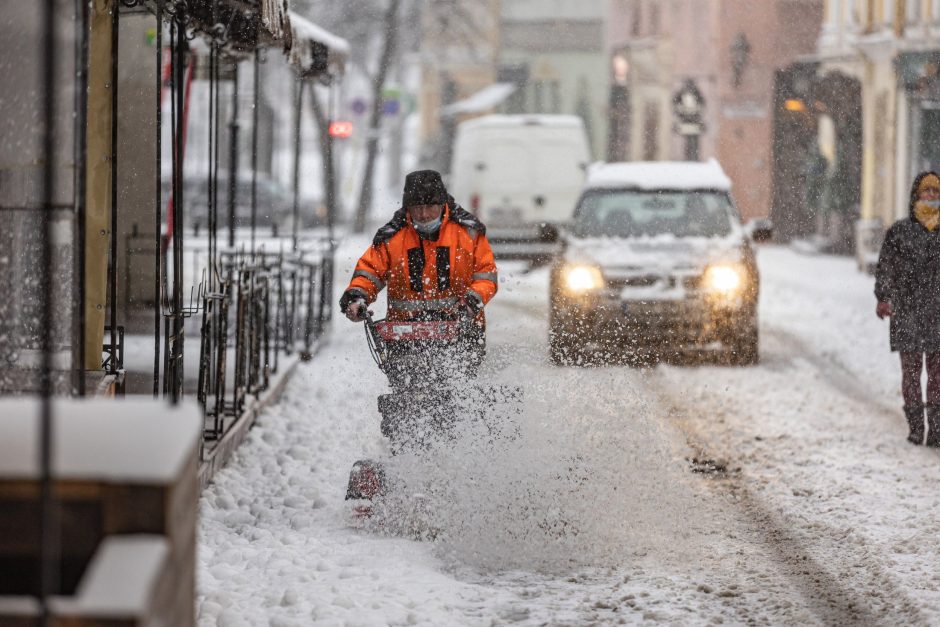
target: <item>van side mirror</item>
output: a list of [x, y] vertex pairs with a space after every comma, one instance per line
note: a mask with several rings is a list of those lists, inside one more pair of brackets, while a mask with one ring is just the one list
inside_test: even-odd
[[771, 241], [773, 235], [773, 226], [772, 221], [768, 218], [758, 218], [748, 221], [745, 225], [745, 230], [750, 239], [756, 243]]

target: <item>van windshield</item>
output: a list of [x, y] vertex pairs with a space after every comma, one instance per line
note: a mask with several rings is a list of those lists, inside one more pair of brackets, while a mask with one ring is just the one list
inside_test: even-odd
[[718, 192], [688, 191], [661, 191], [615, 190], [590, 190], [583, 196], [575, 213], [573, 227], [575, 234], [582, 237], [600, 236], [619, 237], [637, 237], [669, 234], [679, 237], [717, 237], [729, 235], [735, 214], [730, 200], [726, 194]]

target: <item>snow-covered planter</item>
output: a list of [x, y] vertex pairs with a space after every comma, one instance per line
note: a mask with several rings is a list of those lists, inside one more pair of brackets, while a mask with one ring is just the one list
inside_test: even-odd
[[[148, 398], [139, 400], [57, 400], [53, 403], [52, 470], [54, 495], [59, 515], [60, 561], [63, 586], [48, 604], [53, 615], [73, 625], [99, 624], [106, 619], [126, 624], [193, 624], [193, 616], [198, 455], [202, 424], [201, 412], [195, 404], [185, 403], [175, 407]], [[32, 624], [38, 610], [36, 579], [22, 574], [37, 572], [41, 542], [39, 512], [40, 482], [39, 448], [40, 436], [39, 404], [36, 399], [0, 399], [0, 528], [14, 531], [0, 545], [0, 624]]]

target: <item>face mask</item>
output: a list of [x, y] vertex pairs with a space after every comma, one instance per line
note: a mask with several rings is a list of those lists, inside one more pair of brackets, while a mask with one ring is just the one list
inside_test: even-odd
[[442, 218], [440, 216], [433, 220], [425, 222], [412, 222], [415, 228], [421, 235], [429, 235], [439, 228], [442, 222]]
[[920, 200], [916, 202], [914, 209], [914, 214], [917, 220], [926, 228], [930, 231], [935, 230], [940, 224], [940, 201], [936, 200]]

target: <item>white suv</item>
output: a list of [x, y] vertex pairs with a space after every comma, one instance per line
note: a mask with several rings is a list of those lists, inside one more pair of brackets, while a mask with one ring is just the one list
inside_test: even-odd
[[759, 278], [751, 241], [770, 238], [768, 224], [751, 232], [742, 225], [730, 193], [731, 182], [715, 160], [704, 163], [680, 162], [642, 162], [599, 164], [592, 167], [568, 230], [564, 235], [565, 250], [554, 263], [551, 276], [550, 355], [553, 363], [576, 363], [585, 350], [612, 349], [642, 353], [664, 348], [722, 342], [731, 363], [743, 365], [757, 363], [759, 342], [757, 309]]

